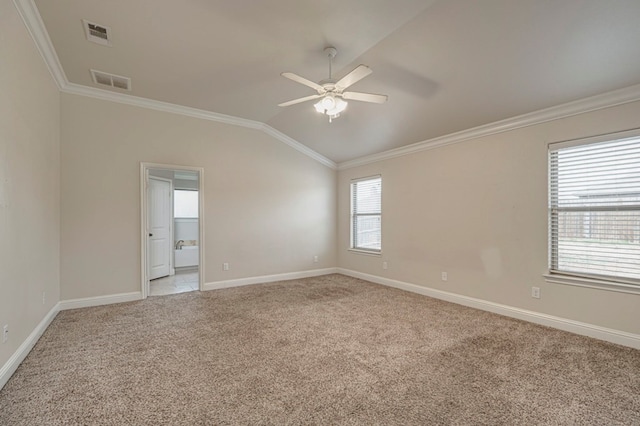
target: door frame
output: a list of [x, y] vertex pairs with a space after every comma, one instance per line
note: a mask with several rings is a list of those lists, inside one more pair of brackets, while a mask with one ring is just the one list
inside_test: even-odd
[[[149, 290], [148, 261], [148, 233], [149, 226], [148, 219], [147, 190], [149, 173], [149, 169], [174, 170], [181, 170], [195, 172], [198, 174], [199, 232], [199, 263], [198, 267], [199, 277], [199, 290], [203, 292], [204, 284], [204, 274], [205, 270], [204, 263], [205, 244], [204, 195], [204, 168], [200, 167], [173, 165], [145, 162], [140, 162], [140, 240], [141, 256], [140, 260], [141, 270], [141, 287], [142, 299], [147, 299]], [[170, 264], [173, 265], [173, 259]]]

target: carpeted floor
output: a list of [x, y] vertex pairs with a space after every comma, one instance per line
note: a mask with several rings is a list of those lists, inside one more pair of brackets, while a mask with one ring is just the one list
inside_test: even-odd
[[284, 425], [291, 424], [400, 425], [473, 424], [502, 425], [591, 425], [640, 424], [640, 351], [634, 350], [338, 275], [205, 292], [152, 298], [138, 302], [61, 312], [5, 387], [0, 392], [0, 425], [164, 425]]

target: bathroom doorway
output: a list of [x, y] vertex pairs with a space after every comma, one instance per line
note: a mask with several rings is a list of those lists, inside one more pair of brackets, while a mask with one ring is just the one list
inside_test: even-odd
[[142, 287], [143, 297], [152, 296], [159, 296], [201, 290], [203, 281], [202, 253], [204, 231], [203, 227], [202, 188], [203, 170], [199, 168], [142, 163], [141, 167], [142, 189], [142, 221], [143, 225], [142, 250]]

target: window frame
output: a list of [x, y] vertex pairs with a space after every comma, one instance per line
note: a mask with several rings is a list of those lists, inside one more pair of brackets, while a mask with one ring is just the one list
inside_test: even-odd
[[[548, 283], [571, 285], [627, 293], [640, 294], [640, 280], [613, 275], [584, 273], [558, 269], [559, 258], [554, 258], [554, 244], [558, 244], [553, 235], [553, 226], [554, 214], [558, 215], [560, 211], [582, 211], [582, 209], [570, 208], [562, 209], [553, 203], [552, 187], [554, 180], [552, 165], [552, 153], [568, 148], [606, 142], [613, 142], [625, 139], [640, 138], [640, 129], [631, 130], [559, 142], [548, 143], [548, 176], [547, 194], [548, 198], [548, 272], [542, 275]], [[637, 210], [634, 205], [630, 210], [627, 205], [621, 209], [619, 204], [605, 208], [598, 208], [599, 211]], [[595, 211], [596, 209], [585, 207], [583, 211]]]
[[[374, 175], [365, 177], [353, 179], [350, 182], [350, 226], [349, 251], [358, 253], [378, 256], [382, 254], [382, 175]], [[380, 180], [380, 210], [376, 213], [358, 213], [354, 211], [356, 207], [354, 204], [354, 189], [359, 183], [377, 180]], [[380, 225], [380, 249], [375, 249], [357, 246], [357, 217], [379, 217]]]

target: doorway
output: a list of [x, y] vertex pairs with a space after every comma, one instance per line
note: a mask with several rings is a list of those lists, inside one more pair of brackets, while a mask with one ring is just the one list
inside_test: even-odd
[[166, 165], [150, 163], [141, 163], [141, 254], [142, 298], [201, 290], [204, 282], [203, 254], [204, 249], [203, 192], [203, 168]]

